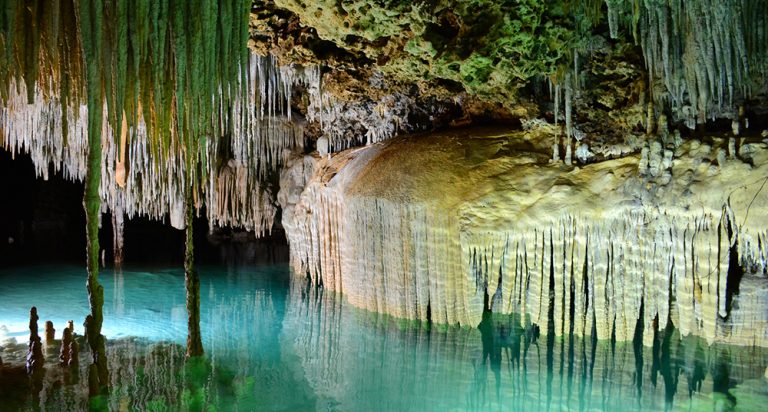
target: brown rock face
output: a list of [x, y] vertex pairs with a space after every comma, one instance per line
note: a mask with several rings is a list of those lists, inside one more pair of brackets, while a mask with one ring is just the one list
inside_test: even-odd
[[70, 361], [70, 346], [73, 341], [72, 334], [72, 330], [68, 327], [64, 329], [61, 342], [60, 355], [59, 354], [60, 365], [65, 366], [69, 365]]
[[36, 307], [32, 307], [30, 311], [30, 318], [29, 327], [30, 331], [29, 350], [26, 359], [26, 367], [28, 374], [32, 375], [42, 371], [44, 363], [44, 356], [42, 350], [42, 345], [40, 336], [38, 334], [38, 327], [37, 322], [39, 319]]
[[50, 345], [54, 343], [55, 335], [55, 329], [53, 324], [51, 320], [47, 321], [46, 322], [45, 336], [46, 344]]

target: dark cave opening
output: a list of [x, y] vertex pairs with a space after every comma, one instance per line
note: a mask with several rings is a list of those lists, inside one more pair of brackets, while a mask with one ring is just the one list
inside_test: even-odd
[[[50, 173], [48, 180], [37, 178], [31, 158], [25, 154], [13, 154], [0, 149], [0, 193], [4, 194], [0, 206], [0, 266], [46, 263], [62, 263], [85, 264], [85, 215], [82, 204], [83, 183], [68, 181], [59, 173]], [[196, 260], [201, 264], [218, 264], [222, 263], [243, 265], [283, 263], [288, 261], [288, 248], [284, 230], [277, 224], [269, 235], [259, 239], [251, 232], [239, 229], [221, 228], [210, 229], [203, 209], [195, 219], [195, 244]], [[124, 220], [124, 265], [143, 264], [182, 265], [184, 256], [185, 231], [172, 228], [167, 220], [159, 221], [141, 217]], [[113, 260], [113, 232], [111, 215], [107, 213], [102, 215], [99, 237], [106, 265], [111, 267]]]

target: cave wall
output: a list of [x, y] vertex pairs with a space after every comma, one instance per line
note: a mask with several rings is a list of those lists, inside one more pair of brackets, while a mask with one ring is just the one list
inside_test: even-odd
[[546, 132], [468, 129], [411, 137], [343, 152], [331, 158], [303, 157], [283, 173], [283, 224], [287, 232], [295, 272], [328, 290], [340, 292], [355, 306], [404, 318], [476, 326], [485, 311], [522, 314], [543, 330], [553, 321], [553, 333], [631, 341], [641, 318], [644, 342], [649, 343], [656, 329], [670, 320], [684, 335], [693, 334], [706, 339], [744, 345], [768, 345], [766, 310], [766, 234], [766, 141], [743, 145], [740, 156], [723, 157], [729, 140], [674, 142], [665, 148], [656, 140], [647, 141], [643, 153], [581, 166], [568, 166], [552, 160], [541, 143]]

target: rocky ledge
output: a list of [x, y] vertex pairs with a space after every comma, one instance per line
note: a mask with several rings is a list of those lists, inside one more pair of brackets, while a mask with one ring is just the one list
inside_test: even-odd
[[595, 335], [600, 339], [630, 340], [639, 332], [646, 343], [652, 342], [654, 332], [671, 322], [685, 335], [694, 334], [713, 342], [768, 346], [768, 291], [766, 237], [768, 233], [768, 143], [759, 136], [736, 138], [709, 136], [684, 141], [669, 135], [625, 143], [640, 147], [639, 153], [579, 165], [553, 160], [551, 141], [556, 141], [555, 131], [543, 126], [526, 130], [466, 129], [402, 138], [321, 157], [317, 154], [294, 158], [282, 173], [279, 198], [295, 272], [328, 289], [340, 292], [355, 306], [404, 318], [473, 326], [479, 325], [484, 311], [521, 314], [545, 333], [549, 329], [558, 334]]

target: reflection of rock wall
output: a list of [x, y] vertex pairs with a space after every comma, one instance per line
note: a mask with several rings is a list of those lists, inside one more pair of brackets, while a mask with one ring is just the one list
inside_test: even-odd
[[[730, 343], [768, 345], [768, 290], [765, 280], [768, 191], [760, 189], [768, 173], [768, 151], [765, 143], [740, 144], [741, 158], [726, 160], [725, 140], [713, 138], [710, 144], [695, 141], [646, 144], [643, 154], [576, 167], [548, 162], [547, 137], [538, 132], [463, 131], [396, 141], [343, 152], [327, 160], [308, 157], [283, 173], [282, 188], [294, 194], [284, 206], [283, 222], [290, 244], [294, 269], [331, 290], [342, 292], [354, 306], [409, 319], [429, 319], [441, 323], [479, 324], [484, 307], [498, 313], [522, 313], [541, 326], [552, 320], [556, 334], [588, 335], [594, 329], [600, 339], [631, 340], [639, 317], [643, 319], [645, 344], [652, 342], [654, 319], [663, 324], [669, 317], [683, 335], [693, 334]], [[734, 270], [738, 265], [749, 268], [743, 278]], [[293, 193], [307, 181], [300, 198]]]
[[759, 390], [763, 371], [768, 362], [768, 352], [762, 349], [744, 349], [720, 345], [708, 346], [704, 339], [693, 337], [682, 338], [676, 330], [658, 334], [648, 347], [640, 344], [616, 343], [576, 337], [556, 338], [552, 334], [539, 338], [532, 327], [523, 327], [518, 316], [488, 314], [478, 328], [434, 327], [359, 310], [340, 304], [338, 297], [326, 290], [306, 286], [305, 282], [297, 281], [293, 286], [283, 333], [283, 346], [294, 350], [300, 359], [306, 378], [319, 398], [318, 409], [352, 410], [663, 410], [668, 403], [683, 409], [705, 402], [711, 407], [712, 400], [735, 395], [740, 405], [749, 400], [744, 394], [766, 401], [766, 392]]

